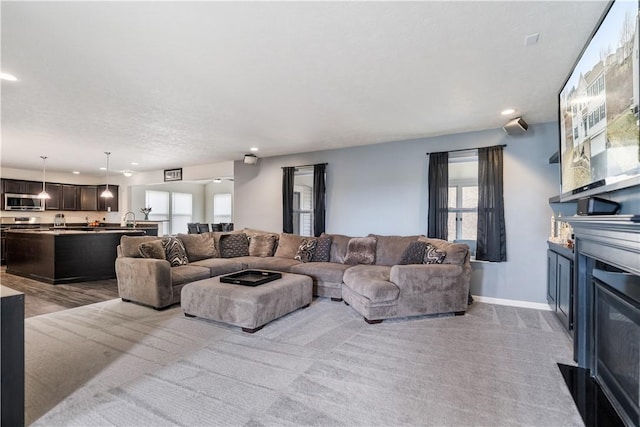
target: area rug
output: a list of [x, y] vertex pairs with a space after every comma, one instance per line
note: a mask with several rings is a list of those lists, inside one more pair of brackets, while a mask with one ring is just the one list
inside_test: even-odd
[[319, 297], [309, 308], [297, 311], [271, 323], [255, 334], [244, 333], [238, 328], [196, 318], [185, 318], [179, 307], [159, 311], [115, 300], [26, 319], [26, 422], [38, 426], [159, 426], [168, 425], [215, 426], [324, 425], [328, 426], [475, 425], [584, 425], [555, 363], [573, 364], [571, 341], [551, 312], [474, 303], [465, 316], [401, 319], [370, 326], [346, 305]]

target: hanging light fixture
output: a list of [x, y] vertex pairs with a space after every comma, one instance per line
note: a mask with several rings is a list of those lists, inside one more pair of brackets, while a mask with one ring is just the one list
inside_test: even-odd
[[104, 198], [113, 198], [113, 194], [109, 189], [108, 178], [109, 180], [109, 157], [111, 153], [109, 152], [104, 152], [107, 156], [107, 167], [106, 172], [107, 170], [106, 185], [106, 189], [101, 193], [101, 197]]
[[40, 156], [43, 161], [43, 174], [42, 191], [43, 192], [39, 193], [37, 197], [40, 199], [50, 199], [50, 195], [46, 192], [45, 186], [45, 182], [46, 162], [47, 156]]

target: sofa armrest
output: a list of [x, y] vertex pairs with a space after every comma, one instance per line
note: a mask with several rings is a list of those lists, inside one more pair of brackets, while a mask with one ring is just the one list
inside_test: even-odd
[[173, 290], [172, 286], [170, 266], [169, 262], [165, 260], [145, 258], [120, 257], [116, 259], [115, 266], [118, 286], [119, 296], [124, 299], [159, 308], [169, 305], [173, 299]]
[[[391, 267], [390, 274], [390, 280], [400, 288], [401, 292], [408, 293], [417, 293], [436, 290], [435, 289], [444, 290], [464, 286], [466, 281], [466, 286], [465, 295], [468, 290], [468, 286], [469, 280], [465, 280], [467, 275], [465, 269], [465, 265], [441, 264], [414, 264], [410, 265], [396, 265]], [[470, 270], [468, 275], [470, 279]]]

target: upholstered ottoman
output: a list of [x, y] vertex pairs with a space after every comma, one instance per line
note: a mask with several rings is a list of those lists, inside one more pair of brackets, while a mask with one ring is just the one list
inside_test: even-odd
[[254, 287], [220, 282], [220, 276], [193, 282], [184, 286], [181, 292], [181, 305], [186, 317], [198, 317], [221, 322], [241, 327], [244, 332], [252, 333], [257, 331], [269, 322], [310, 304], [312, 300], [313, 281], [310, 277], [302, 275], [286, 273], [282, 273], [282, 278]]

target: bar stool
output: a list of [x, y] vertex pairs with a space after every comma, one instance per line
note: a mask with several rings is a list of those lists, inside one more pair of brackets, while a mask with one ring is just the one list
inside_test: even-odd
[[187, 223], [188, 230], [188, 234], [197, 234], [199, 233], [197, 224], [195, 223]]

